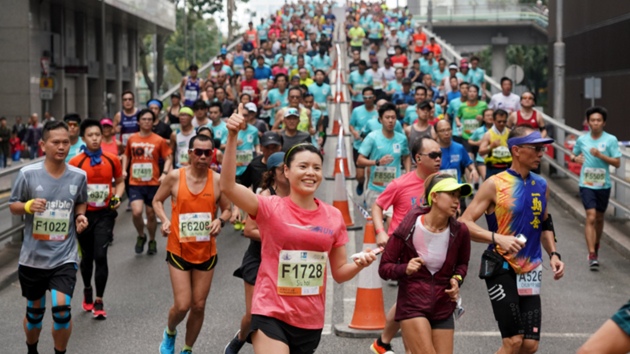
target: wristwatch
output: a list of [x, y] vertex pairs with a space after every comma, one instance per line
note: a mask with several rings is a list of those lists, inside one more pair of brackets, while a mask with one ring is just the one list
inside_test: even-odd
[[380, 159], [376, 159], [378, 160], [375, 160], [375, 166], [379, 166], [380, 164]]
[[226, 221], [220, 218], [217, 219], [219, 219], [221, 224], [221, 228], [222, 228], [226, 225], [225, 224]]
[[557, 252], [551, 252], [549, 256], [550, 256], [550, 260], [555, 254], [558, 257], [561, 262], [561, 255]]

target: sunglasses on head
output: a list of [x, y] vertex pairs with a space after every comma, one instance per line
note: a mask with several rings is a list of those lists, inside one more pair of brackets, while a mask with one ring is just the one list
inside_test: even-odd
[[210, 157], [213, 151], [213, 149], [204, 149], [197, 148], [193, 149], [189, 149], [189, 151], [200, 157], [204, 155], [208, 157]]
[[441, 151], [439, 152], [421, 153], [418, 155], [426, 155], [431, 159], [435, 159], [440, 158], [442, 157], [442, 153]]

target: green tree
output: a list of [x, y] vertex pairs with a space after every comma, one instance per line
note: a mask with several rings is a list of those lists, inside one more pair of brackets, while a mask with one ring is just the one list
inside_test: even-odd
[[172, 34], [165, 48], [165, 59], [167, 63], [172, 65], [182, 76], [186, 74], [189, 65], [192, 61], [192, 56], [194, 51], [197, 63], [205, 62], [217, 53], [219, 48], [219, 41], [218, 28], [213, 18], [199, 19], [194, 22], [190, 28], [188, 42], [188, 58], [185, 58], [185, 42], [183, 28], [178, 28], [176, 32]]

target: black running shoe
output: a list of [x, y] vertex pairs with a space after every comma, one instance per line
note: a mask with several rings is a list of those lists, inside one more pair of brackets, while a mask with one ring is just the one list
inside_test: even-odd
[[224, 350], [224, 354], [237, 354], [245, 343], [245, 341], [243, 341], [239, 340], [239, 336], [240, 330], [239, 330], [234, 337], [227, 345]]
[[144, 246], [147, 241], [147, 239], [146, 235], [142, 235], [144, 236], [139, 236], [137, 237], [137, 241], [135, 247], [135, 252], [138, 254], [142, 254], [144, 249]]
[[156, 241], [154, 240], [150, 240], [152, 241], [149, 241], [147, 253], [149, 255], [153, 255], [157, 253]]

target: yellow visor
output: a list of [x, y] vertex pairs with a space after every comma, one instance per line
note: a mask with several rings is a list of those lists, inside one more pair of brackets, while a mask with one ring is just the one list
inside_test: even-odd
[[432, 206], [431, 193], [436, 192], [447, 192], [454, 191], [460, 189], [460, 197], [467, 197], [471, 195], [473, 190], [471, 185], [467, 183], [458, 183], [455, 178], [446, 178], [435, 184], [428, 195], [428, 205]]

